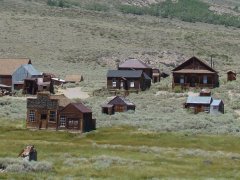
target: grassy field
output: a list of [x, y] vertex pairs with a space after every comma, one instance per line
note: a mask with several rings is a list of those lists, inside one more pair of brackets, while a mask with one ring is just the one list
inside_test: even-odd
[[34, 144], [38, 151], [38, 161], [47, 161], [53, 165], [53, 170], [48, 173], [41, 172], [37, 173], [0, 173], [0, 179], [87, 179], [91, 178], [96, 179], [184, 179], [204, 179], [208, 178], [225, 179], [233, 179], [239, 177], [240, 156], [239, 151], [239, 137], [227, 136], [228, 135], [220, 136], [198, 135], [183, 133], [156, 133], [148, 131], [143, 131], [133, 128], [121, 126], [109, 128], [101, 128], [96, 131], [84, 135], [74, 134], [63, 132], [29, 131], [11, 128], [7, 129], [1, 127], [0, 157], [16, 157], [22, 147], [26, 144]]
[[[240, 60], [240, 28], [228, 27], [197, 22], [193, 23], [185, 22], [175, 19], [156, 17], [148, 15], [139, 16], [121, 13], [116, 7], [120, 1], [83, 1], [73, 7], [64, 8], [47, 5], [47, 1], [39, 0], [0, 0], [0, 57], [27, 57], [31, 58], [35, 67], [41, 71], [54, 73], [63, 78], [67, 74], [83, 74], [84, 80], [79, 85], [92, 96], [82, 102], [92, 108], [94, 116], [97, 120], [97, 131], [83, 135], [64, 132], [38, 131], [24, 130], [24, 121], [26, 114], [26, 102], [25, 97], [12, 98], [6, 97], [0, 99], [0, 138], [0, 158], [15, 158], [23, 147], [28, 144], [35, 144], [39, 154], [39, 161], [46, 161], [53, 165], [51, 172], [11, 173], [0, 173], [0, 179], [149, 179], [237, 179], [240, 175], [238, 171], [240, 163], [239, 145], [240, 119], [240, 79], [234, 82], [226, 82], [226, 71], [230, 69], [239, 72]], [[175, 93], [171, 88], [171, 77], [153, 85], [150, 90], [136, 94], [132, 94], [128, 97], [137, 105], [136, 112], [118, 113], [113, 116], [102, 115], [100, 105], [110, 96], [104, 88], [106, 84], [105, 76], [108, 69], [115, 68], [118, 63], [130, 57], [139, 58], [155, 67], [170, 73], [173, 67], [193, 55], [209, 61], [212, 54], [214, 58], [215, 68], [219, 71], [220, 79], [220, 88], [213, 89], [213, 96], [225, 100], [225, 115], [213, 116], [206, 114], [195, 115], [183, 109], [182, 104], [186, 100], [187, 92]], [[213, 2], [233, 6], [238, 6], [238, 0]], [[108, 4], [109, 9], [103, 10], [96, 9], [96, 3]], [[81, 1], [71, 0], [72, 4]], [[101, 92], [93, 95], [97, 89]]]

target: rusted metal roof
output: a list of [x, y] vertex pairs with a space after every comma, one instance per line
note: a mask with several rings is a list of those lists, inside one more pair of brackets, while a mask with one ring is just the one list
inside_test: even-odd
[[91, 109], [90, 109], [83, 104], [81, 103], [70, 103], [80, 111], [83, 113], [91, 113], [92, 112]]
[[7, 59], [7, 58], [5, 59], [0, 59], [0, 75], [12, 75], [15, 71], [16, 70], [22, 65], [29, 64], [31, 64], [31, 60], [27, 58], [11, 59]]
[[147, 69], [151, 68], [150, 66], [140, 60], [136, 59], [129, 59], [127, 60], [121, 64], [120, 63], [119, 68], [131, 68], [135, 69], [133, 68], [140, 69]]

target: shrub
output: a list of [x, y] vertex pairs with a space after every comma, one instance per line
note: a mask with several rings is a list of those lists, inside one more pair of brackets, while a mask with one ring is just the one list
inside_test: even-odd
[[99, 11], [105, 11], [103, 12], [109, 11], [109, 7], [105, 4], [97, 3], [91, 3], [89, 4], [88, 4], [84, 7], [88, 10]]

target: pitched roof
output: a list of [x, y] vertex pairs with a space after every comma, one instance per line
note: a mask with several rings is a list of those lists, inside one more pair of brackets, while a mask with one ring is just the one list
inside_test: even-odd
[[81, 82], [83, 78], [82, 75], [66, 75], [65, 80], [67, 82]]
[[223, 101], [222, 100], [214, 99], [211, 104], [212, 106], [216, 106], [221, 105], [219, 104]]
[[208, 70], [204, 70], [196, 69], [198, 70], [194, 69], [182, 69], [180, 70], [174, 71], [174, 73], [188, 73], [203, 74], [213, 74], [216, 73]]
[[138, 69], [151, 68], [150, 66], [140, 60], [136, 59], [129, 59], [127, 60], [121, 64], [120, 63], [119, 68], [131, 68], [135, 69], [134, 68]]
[[208, 96], [190, 96], [187, 98], [187, 102], [185, 103], [190, 104], [209, 104], [210, 106], [212, 99], [212, 97]]
[[[197, 61], [202, 64], [202, 65], [206, 67], [206, 69], [207, 69], [211, 72], [217, 73], [215, 72], [218, 72], [211, 67], [205, 62], [201, 60], [194, 56], [192, 57], [181, 64], [172, 70], [173, 71], [175, 72], [183, 69], [185, 65], [191, 61]], [[196, 72], [200, 70], [198, 69], [196, 70], [193, 71]], [[201, 73], [200, 71], [199, 73]]]
[[91, 113], [92, 112], [91, 109], [90, 109], [83, 104], [81, 103], [71, 103], [74, 107], [83, 113]]
[[109, 70], [107, 74], [107, 77], [123, 77], [134, 78], [138, 78], [142, 76], [143, 71], [141, 70]]
[[33, 76], [38, 76], [42, 75], [42, 73], [35, 69], [32, 64], [25, 64], [21, 66], [25, 69], [27, 70], [25, 71], [29, 71], [27, 72]]
[[117, 96], [115, 97], [107, 103], [110, 104], [115, 105], [120, 104], [125, 104], [130, 106], [134, 106], [134, 103], [133, 103], [129, 100], [121, 96]]
[[20, 67], [22, 65], [27, 64], [31, 64], [31, 60], [27, 58], [23, 58], [21, 59], [0, 59], [0, 75], [12, 75], [16, 69]]

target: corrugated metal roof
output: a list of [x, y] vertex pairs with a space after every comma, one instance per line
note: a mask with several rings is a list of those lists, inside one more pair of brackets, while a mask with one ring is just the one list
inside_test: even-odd
[[222, 100], [214, 99], [211, 104], [212, 106], [216, 106], [221, 105], [219, 104], [223, 101]]
[[121, 64], [120, 63], [119, 68], [136, 68], [138, 69], [151, 68], [150, 66], [140, 60], [136, 59], [129, 59], [127, 60]]
[[205, 96], [190, 96], [187, 98], [187, 102], [185, 103], [190, 104], [211, 104], [212, 98], [213, 97]]
[[39, 76], [43, 74], [41, 73], [37, 70], [34, 68], [32, 64], [25, 64], [21, 66], [26, 69], [27, 72], [33, 76]]
[[143, 71], [141, 70], [109, 70], [107, 74], [107, 77], [123, 77], [136, 78], [141, 77]]

